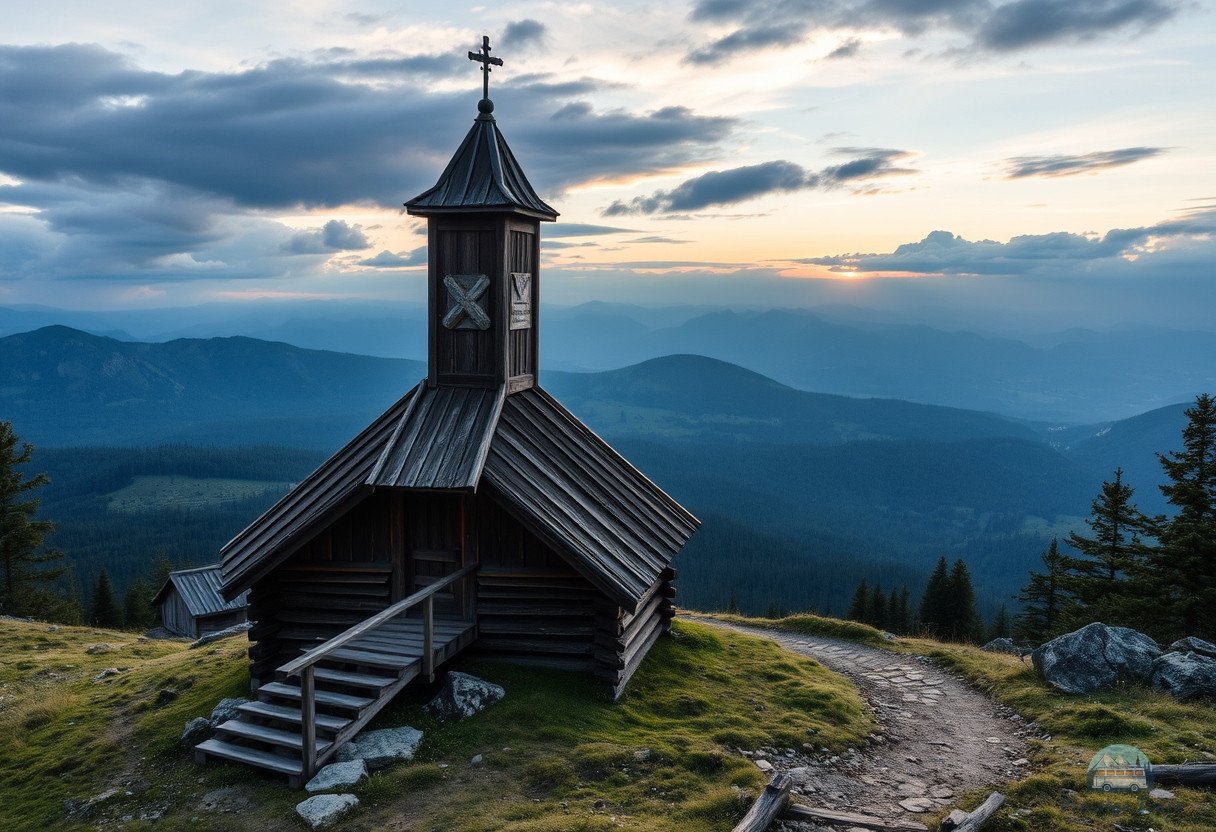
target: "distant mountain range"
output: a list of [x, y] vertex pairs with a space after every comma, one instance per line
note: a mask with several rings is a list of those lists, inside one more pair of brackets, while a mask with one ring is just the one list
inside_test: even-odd
[[[1020, 335], [968, 331], [965, 320], [954, 330], [900, 322], [887, 313], [847, 307], [743, 311], [697, 306], [652, 308], [622, 304], [590, 303], [570, 308], [544, 307], [541, 316], [546, 370], [595, 371], [619, 368], [666, 355], [692, 354], [718, 358], [804, 390], [853, 396], [893, 398], [998, 413], [1019, 418], [1070, 424], [1128, 417], [1151, 409], [1192, 399], [1198, 391], [1216, 388], [1216, 333], [1128, 327], [1108, 332], [1081, 330]], [[425, 319], [421, 305], [308, 302], [291, 303], [213, 304], [187, 309], [114, 312], [70, 312], [48, 309], [0, 309], [0, 336], [59, 322], [125, 340], [160, 341], [238, 335], [283, 342], [302, 347], [417, 360], [425, 358]]]
[[[752, 586], [747, 601], [755, 610], [784, 585], [802, 604], [837, 605], [860, 577], [916, 585], [939, 555], [968, 558], [987, 607], [1014, 593], [1049, 537], [1079, 526], [1100, 483], [1121, 464], [1147, 512], [1165, 510], [1155, 485], [1162, 478], [1153, 453], [1177, 447], [1184, 405], [1162, 408], [1127, 420], [1075, 427], [1020, 421], [990, 413], [877, 398], [860, 399], [798, 390], [741, 367], [703, 356], [673, 355], [601, 373], [543, 372], [545, 386], [658, 482], [708, 520], [686, 557], [685, 577], [703, 605], [725, 604], [724, 586]], [[148, 446], [171, 442], [232, 448], [266, 444], [330, 451], [348, 439], [425, 375], [421, 362], [310, 350], [243, 337], [174, 340], [166, 343], [135, 343], [56, 326], [0, 339], [0, 418], [12, 420], [20, 436], [38, 446]], [[766, 551], [781, 562], [781, 580], [753, 587], [753, 565]]]

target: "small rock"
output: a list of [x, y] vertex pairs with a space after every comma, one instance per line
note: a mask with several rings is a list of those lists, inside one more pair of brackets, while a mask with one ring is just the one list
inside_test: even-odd
[[304, 800], [295, 807], [297, 813], [311, 828], [316, 829], [332, 824], [359, 804], [358, 798], [351, 794], [337, 794], [335, 795], [317, 795]]
[[242, 698], [223, 698], [214, 708], [210, 717], [211, 721], [217, 726], [238, 717], [240, 706], [249, 703], [250, 700]]
[[1180, 639], [1174, 642], [1167, 648], [1166, 652], [1191, 652], [1211, 658], [1216, 658], [1216, 644], [1192, 636]]
[[962, 824], [968, 817], [969, 814], [959, 809], [955, 809], [950, 812], [948, 816], [942, 820], [941, 827], [942, 830], [951, 830]]
[[904, 799], [899, 801], [899, 805], [907, 811], [915, 813], [921, 813], [934, 810], [937, 807], [933, 800], [921, 797], [914, 797]]
[[99, 682], [105, 679], [118, 674], [120, 672], [118, 668], [106, 668], [93, 677], [93, 682]]
[[52, 624], [47, 628], [47, 632], [51, 633], [55, 633], [60, 630], [60, 626]]
[[477, 754], [472, 757], [470, 761], [470, 765], [475, 766], [482, 766], [484, 759], [482, 754]]
[[768, 773], [773, 771], [773, 766], [769, 761], [762, 759], [758, 759], [754, 761], [757, 768], [764, 773]]
[[999, 744], [1003, 741], [996, 737], [986, 737], [986, 742], [990, 744]]
[[1019, 653], [1018, 649], [1011, 638], [1001, 637], [992, 640], [982, 646], [982, 650], [990, 652], [997, 652], [1016, 655]]
[[368, 778], [367, 767], [363, 759], [353, 761], [332, 763], [321, 768], [313, 778], [309, 780], [305, 786], [305, 790], [311, 794], [352, 788]]
[[652, 757], [652, 752], [650, 748], [646, 748], [635, 751], [633, 756], [635, 761], [640, 763], [649, 761]]
[[84, 651], [86, 654], [93, 655], [111, 652], [118, 650], [118, 646], [108, 643], [96, 643], [87, 646]]
[[503, 699], [506, 692], [502, 687], [466, 673], [452, 671], [447, 674], [442, 690], [425, 706], [426, 712], [440, 720], [467, 718], [479, 712], [488, 706]]
[[954, 793], [951, 788], [943, 784], [931, 786], [929, 793], [931, 797], [938, 799], [948, 799], [954, 797]]
[[196, 649], [222, 639], [244, 634], [253, 626], [253, 622], [246, 621], [225, 629], [204, 635], [190, 644], [188, 649]]
[[160, 707], [170, 703], [177, 699], [179, 695], [176, 691], [167, 688], [159, 690], [155, 700], [155, 706]]
[[593, 808], [599, 810], [605, 809], [606, 805], [605, 801], [601, 799], [594, 800]]
[[190, 748], [211, 737], [214, 732], [214, 725], [210, 720], [204, 717], [197, 717], [187, 721], [178, 743], [185, 748]]
[[1013, 761], [1012, 765], [1020, 767], [1028, 766], [1030, 761], [1026, 758], [1020, 758]]
[[1149, 794], [1150, 798], [1161, 800], [1171, 800], [1175, 798], [1174, 792], [1160, 788], [1152, 789]]
[[142, 637], [151, 640], [167, 640], [181, 638], [176, 634], [163, 627], [157, 627], [146, 631]]
[[337, 757], [340, 762], [363, 760], [368, 768], [373, 770], [385, 767], [395, 762], [407, 762], [413, 759], [422, 741], [423, 733], [415, 728], [405, 727], [362, 732], [353, 740], [339, 750]]

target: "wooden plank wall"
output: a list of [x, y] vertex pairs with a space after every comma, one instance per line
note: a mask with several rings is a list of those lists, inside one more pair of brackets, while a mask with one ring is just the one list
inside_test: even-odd
[[[492, 379], [502, 372], [497, 366], [500, 318], [496, 288], [500, 286], [500, 255], [496, 248], [497, 235], [492, 227], [462, 226], [466, 221], [451, 218], [431, 221], [432, 230], [431, 263], [432, 296], [435, 300], [430, 329], [434, 350], [432, 370], [438, 379]], [[448, 274], [485, 274], [494, 282], [479, 302], [494, 323], [488, 330], [448, 329], [441, 322], [450, 307], [449, 293], [442, 281]]]
[[629, 681], [659, 637], [671, 633], [671, 621], [674, 616], [675, 580], [676, 570], [668, 566], [661, 575], [660, 579], [643, 598], [635, 612], [631, 614], [604, 599], [597, 607], [596, 632], [596, 677], [610, 686], [614, 699], [620, 697]]
[[489, 658], [545, 667], [591, 672], [595, 669], [594, 631], [597, 600], [603, 595], [555, 553], [488, 497], [477, 497], [477, 522], [480, 563], [477, 580], [478, 649]]
[[161, 604], [161, 617], [163, 626], [175, 634], [197, 638], [198, 634], [195, 623], [182, 598], [175, 588], [171, 588], [167, 593], [165, 599]]
[[393, 592], [391, 579], [394, 553], [403, 550], [403, 528], [391, 522], [402, 496], [381, 491], [362, 501], [293, 554], [284, 564], [254, 585], [250, 592], [248, 617], [256, 622], [249, 632], [251, 673], [255, 686], [272, 679], [275, 668], [294, 657], [306, 646], [327, 640], [389, 605]]
[[535, 234], [524, 231], [512, 229], [509, 232], [508, 293], [506, 297], [510, 298], [512, 289], [509, 284], [509, 272], [519, 272], [532, 274], [533, 287], [531, 292], [532, 314], [532, 326], [528, 328], [509, 330], [509, 368], [508, 375], [513, 378], [523, 376], [536, 375], [535, 354], [535, 329], [540, 321], [535, 300], [538, 295], [535, 284], [538, 278], [533, 259]]

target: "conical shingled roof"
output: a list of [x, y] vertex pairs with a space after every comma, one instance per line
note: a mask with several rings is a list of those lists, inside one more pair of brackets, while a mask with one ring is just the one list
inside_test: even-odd
[[518, 212], [544, 220], [554, 221], [559, 214], [537, 195], [499, 130], [492, 114], [493, 104], [484, 99], [479, 106], [481, 112], [434, 187], [405, 203], [408, 213], [420, 216], [450, 213], [493, 212]]

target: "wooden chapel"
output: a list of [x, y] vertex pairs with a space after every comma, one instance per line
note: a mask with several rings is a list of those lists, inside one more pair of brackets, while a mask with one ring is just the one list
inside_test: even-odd
[[499, 660], [592, 673], [616, 699], [650, 648], [670, 627], [675, 593], [672, 560], [699, 525], [697, 520], [540, 387], [539, 374], [540, 226], [559, 215], [537, 195], [499, 130], [488, 94], [491, 49], [487, 38], [470, 58], [481, 62], [485, 86], [474, 123], [434, 187], [405, 203], [408, 213], [428, 220], [428, 376], [222, 549], [222, 592], [228, 599], [249, 592], [251, 678], [260, 698], [198, 748], [200, 755], [237, 759], [285, 774], [294, 782], [309, 776], [404, 686], [462, 650]]

